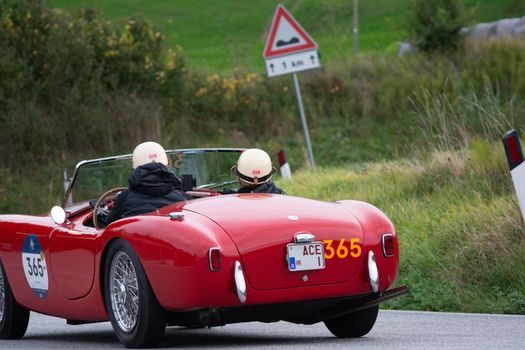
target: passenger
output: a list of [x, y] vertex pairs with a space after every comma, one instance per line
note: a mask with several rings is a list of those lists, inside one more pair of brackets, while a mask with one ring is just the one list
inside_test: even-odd
[[122, 192], [117, 196], [113, 206], [108, 215], [105, 221], [105, 226], [121, 218], [147, 213], [176, 202], [192, 198], [182, 190], [182, 183], [175, 173], [167, 167], [168, 163], [168, 159], [163, 147], [157, 143], [153, 142], [145, 142], [138, 145], [134, 150], [132, 158], [134, 171], [128, 176], [129, 189]]
[[270, 157], [265, 151], [258, 149], [248, 149], [241, 154], [237, 163], [234, 167], [240, 186], [238, 193], [264, 193], [287, 194], [283, 190], [278, 187], [271, 181], [274, 173], [276, 171], [272, 164]]

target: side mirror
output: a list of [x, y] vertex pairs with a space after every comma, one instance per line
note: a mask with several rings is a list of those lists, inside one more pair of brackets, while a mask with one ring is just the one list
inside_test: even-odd
[[61, 207], [59, 206], [55, 206], [51, 208], [50, 215], [53, 220], [56, 224], [63, 224], [66, 220], [66, 213], [64, 209]]

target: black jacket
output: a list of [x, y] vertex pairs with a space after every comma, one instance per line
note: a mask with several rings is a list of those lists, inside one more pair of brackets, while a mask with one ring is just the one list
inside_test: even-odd
[[238, 191], [238, 193], [268, 193], [281, 194], [286, 195], [286, 192], [284, 191], [273, 183], [267, 183], [269, 182], [253, 186], [245, 187], [241, 187]]
[[154, 210], [176, 202], [192, 198], [182, 190], [182, 184], [179, 178], [171, 170], [161, 163], [149, 163], [138, 167], [128, 176], [129, 189], [122, 192], [118, 195], [114, 204], [105, 221], [106, 225], [121, 218], [128, 217], [154, 211]]

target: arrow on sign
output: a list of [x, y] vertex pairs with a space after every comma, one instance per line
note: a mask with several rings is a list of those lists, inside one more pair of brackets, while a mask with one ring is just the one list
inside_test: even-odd
[[312, 60], [312, 64], [316, 63], [315, 62], [315, 58], [314, 55], [311, 55], [310, 58]]
[[273, 74], [274, 71], [274, 64], [272, 64], [274, 63], [270, 64], [270, 67]]

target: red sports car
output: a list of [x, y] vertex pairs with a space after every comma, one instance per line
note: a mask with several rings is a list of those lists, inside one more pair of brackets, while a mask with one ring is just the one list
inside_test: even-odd
[[54, 207], [50, 213], [38, 216], [0, 215], [0, 339], [20, 338], [26, 333], [30, 310], [66, 319], [71, 325], [110, 320], [118, 339], [128, 347], [152, 346], [162, 338], [166, 326], [207, 327], [250, 321], [272, 322], [281, 320], [304, 324], [323, 322], [336, 337], [358, 337], [367, 334], [375, 324], [379, 303], [407, 293], [406, 287], [391, 288], [397, 276], [399, 259], [398, 239], [392, 222], [374, 206], [360, 201], [346, 200], [331, 203], [285, 195], [234, 193], [237, 183], [230, 172], [242, 149], [187, 149], [168, 151], [172, 168], [182, 178], [186, 188], [196, 199], [175, 203], [151, 213], [120, 219], [101, 229], [98, 223], [111, 207], [115, 196], [127, 183], [127, 177], [131, 170], [130, 155], [112, 157], [83, 161], [78, 164], [69, 185], [63, 206]]

